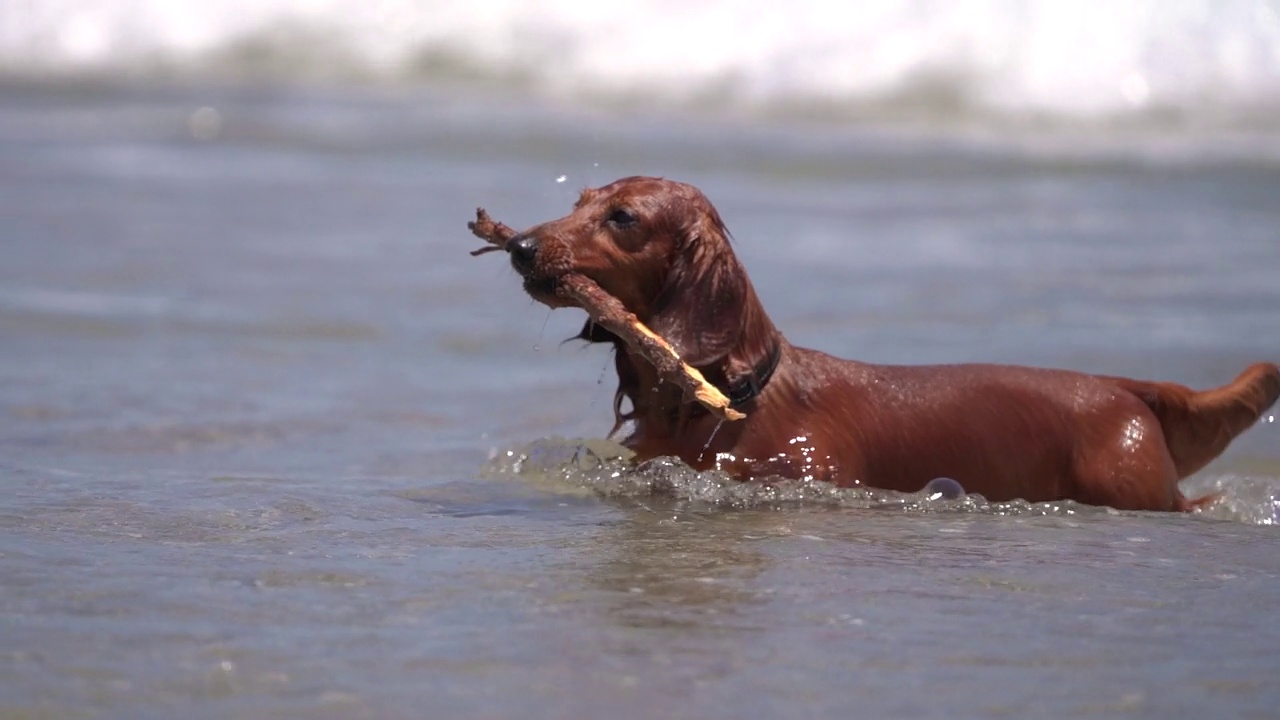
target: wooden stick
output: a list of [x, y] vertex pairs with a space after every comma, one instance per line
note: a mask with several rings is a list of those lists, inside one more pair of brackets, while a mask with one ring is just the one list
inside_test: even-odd
[[[557, 277], [556, 293], [581, 305], [595, 322], [619, 337], [655, 367], [661, 379], [676, 384], [715, 415], [726, 420], [739, 420], [745, 418], [745, 414], [730, 407], [730, 400], [717, 388], [708, 382], [697, 369], [683, 362], [670, 344], [646, 326], [618, 300], [585, 275], [570, 272]], [[505, 225], [492, 220], [482, 208], [476, 210], [476, 220], [467, 224], [473, 235], [491, 244], [470, 253], [474, 256], [498, 250], [507, 250], [509, 241], [519, 233]]]
[[655, 367], [662, 379], [676, 384], [714, 414], [726, 420], [739, 420], [745, 418], [744, 414], [730, 407], [730, 400], [717, 388], [708, 382], [697, 369], [683, 362], [669, 343], [646, 326], [617, 299], [603, 290], [598, 284], [581, 274], [569, 273], [559, 278], [556, 291], [558, 295], [570, 298], [586, 309], [593, 321], [617, 335]]
[[473, 257], [499, 250], [508, 250], [508, 242], [519, 233], [506, 225], [491, 219], [483, 208], [476, 208], [476, 220], [468, 222], [468, 229], [477, 237], [492, 244], [470, 252]]

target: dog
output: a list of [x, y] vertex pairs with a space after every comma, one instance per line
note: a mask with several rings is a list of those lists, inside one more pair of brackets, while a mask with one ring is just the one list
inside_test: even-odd
[[640, 460], [673, 455], [696, 469], [720, 468], [739, 478], [778, 476], [915, 493], [934, 478], [948, 477], [992, 501], [1072, 501], [1127, 510], [1187, 511], [1214, 498], [1186, 499], [1177, 484], [1222, 453], [1235, 437], [1255, 423], [1280, 395], [1280, 371], [1274, 363], [1251, 364], [1230, 385], [1199, 392], [1180, 385], [1062, 370], [986, 364], [903, 366], [862, 363], [791, 345], [772, 322], [729, 243], [729, 233], [715, 208], [697, 187], [660, 178], [630, 177], [582, 193], [570, 214], [520, 233], [507, 244], [511, 261], [532, 298], [555, 308], [573, 304], [556, 293], [557, 279], [576, 272], [592, 279], [673, 346], [681, 358], [723, 391], [745, 420], [725, 423], [658, 376], [656, 370], [615, 335], [588, 320], [578, 338], [614, 345], [617, 376], [614, 433], [628, 421], [633, 428], [623, 442]]

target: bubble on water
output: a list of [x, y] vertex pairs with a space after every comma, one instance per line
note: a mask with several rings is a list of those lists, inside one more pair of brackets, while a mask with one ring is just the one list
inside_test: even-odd
[[953, 500], [964, 496], [965, 492], [961, 484], [957, 481], [951, 478], [945, 477], [938, 477], [927, 483], [922, 492], [927, 497], [932, 500], [946, 499]]

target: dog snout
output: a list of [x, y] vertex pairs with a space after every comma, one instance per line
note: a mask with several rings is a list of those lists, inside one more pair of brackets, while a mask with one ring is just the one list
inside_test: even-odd
[[537, 238], [525, 235], [512, 239], [508, 245], [512, 264], [517, 271], [523, 274], [532, 269], [538, 251], [539, 243]]

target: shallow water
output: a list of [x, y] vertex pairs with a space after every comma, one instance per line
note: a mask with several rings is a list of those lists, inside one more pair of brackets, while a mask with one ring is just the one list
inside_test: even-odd
[[532, 305], [504, 261], [472, 258], [464, 224], [477, 204], [516, 227], [565, 213], [579, 188], [641, 172], [698, 183], [720, 209], [767, 308], [792, 341], [858, 359], [899, 362], [989, 361], [1031, 363], [1215, 385], [1280, 348], [1280, 167], [1210, 147], [1126, 147], [1124, 143], [934, 135], [816, 125], [627, 116], [402, 90], [28, 88], [0, 94], [0, 526], [0, 717], [549, 717], [930, 716], [1271, 716], [1279, 703], [1280, 633], [1269, 619], [1280, 598], [1280, 424], [1260, 424], [1186, 487], [1189, 495], [1220, 489], [1226, 497], [1200, 515], [1131, 514], [1078, 506], [942, 500], [788, 483], [737, 484], [662, 461], [630, 469], [600, 437], [611, 425], [609, 359], [602, 349], [558, 344], [581, 324], [581, 315]]

